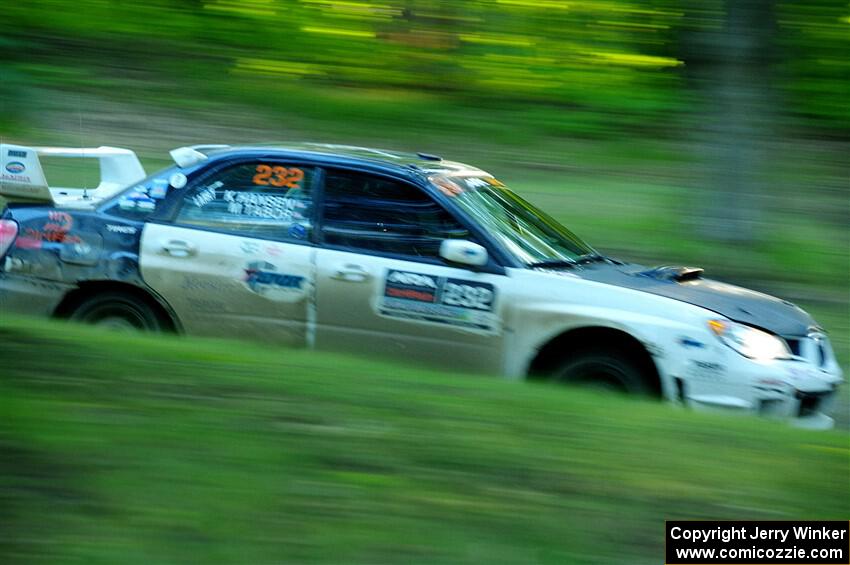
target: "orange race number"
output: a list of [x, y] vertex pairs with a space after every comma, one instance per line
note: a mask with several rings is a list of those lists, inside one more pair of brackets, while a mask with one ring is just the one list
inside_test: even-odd
[[253, 178], [253, 183], [257, 185], [269, 185], [269, 179], [272, 173], [272, 168], [267, 165], [261, 164], [256, 167], [256, 173]]
[[304, 176], [303, 170], [298, 168], [288, 168], [280, 166], [273, 167], [263, 164], [256, 166], [256, 173], [253, 178], [253, 183], [257, 185], [279, 187], [283, 187], [295, 189], [299, 188]]

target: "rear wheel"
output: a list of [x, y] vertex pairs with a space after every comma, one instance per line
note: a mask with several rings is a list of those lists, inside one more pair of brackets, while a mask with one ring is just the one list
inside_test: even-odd
[[644, 371], [640, 364], [630, 356], [622, 352], [599, 349], [593, 349], [582, 351], [577, 351], [567, 359], [550, 374], [553, 381], [578, 385], [585, 387], [602, 390], [641, 395], [648, 395], [651, 391], [645, 378]]
[[142, 300], [130, 294], [121, 292], [107, 292], [109, 293], [97, 294], [85, 299], [76, 307], [69, 317], [72, 320], [120, 331], [141, 331], [158, 332], [163, 329], [161, 321], [154, 310]]

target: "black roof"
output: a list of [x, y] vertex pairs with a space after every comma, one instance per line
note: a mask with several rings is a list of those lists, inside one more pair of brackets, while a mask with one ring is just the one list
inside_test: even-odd
[[436, 156], [425, 153], [414, 153], [345, 145], [302, 142], [304, 143], [262, 143], [233, 146], [212, 145], [208, 146], [193, 146], [213, 160], [273, 154], [342, 165], [359, 166], [410, 176], [426, 176], [433, 173], [443, 172], [478, 171], [475, 167], [444, 160]]

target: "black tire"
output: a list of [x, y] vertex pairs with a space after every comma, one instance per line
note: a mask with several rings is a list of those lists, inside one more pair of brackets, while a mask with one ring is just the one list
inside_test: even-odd
[[572, 384], [590, 388], [613, 391], [637, 395], [649, 395], [651, 391], [641, 365], [628, 355], [622, 352], [599, 349], [578, 351], [568, 357], [552, 374], [552, 380], [567, 384]]
[[122, 292], [108, 292], [91, 296], [85, 299], [74, 309], [69, 318], [74, 321], [106, 327], [121, 331], [133, 331], [160, 332], [163, 328], [161, 321], [154, 310], [141, 299], [131, 294]]

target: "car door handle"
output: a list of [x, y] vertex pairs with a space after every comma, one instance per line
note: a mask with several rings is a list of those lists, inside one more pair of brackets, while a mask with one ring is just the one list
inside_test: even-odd
[[162, 243], [162, 250], [169, 255], [176, 257], [187, 257], [195, 255], [197, 252], [197, 246], [184, 240], [167, 240]]
[[360, 265], [346, 264], [336, 270], [332, 276], [333, 279], [348, 282], [365, 282], [371, 278], [371, 274]]

